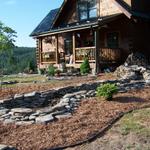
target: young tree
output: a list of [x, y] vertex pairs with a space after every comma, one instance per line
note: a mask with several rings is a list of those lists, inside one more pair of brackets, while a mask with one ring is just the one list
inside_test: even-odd
[[[15, 45], [14, 46], [15, 39], [17, 36], [16, 37], [16, 32], [12, 29], [10, 27], [6, 26], [0, 21], [0, 54], [4, 52], [5, 51], [10, 51]], [[3, 68], [4, 67], [0, 68], [0, 73], [2, 76], [3, 72]]]
[[16, 37], [16, 32], [12, 29], [11, 28], [6, 26], [0, 21], [0, 52], [7, 50], [9, 50], [15, 46], [14, 44], [15, 40], [15, 39], [17, 36]]

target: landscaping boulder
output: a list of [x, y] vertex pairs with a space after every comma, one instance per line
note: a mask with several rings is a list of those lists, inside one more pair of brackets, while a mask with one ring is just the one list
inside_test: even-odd
[[116, 69], [115, 74], [117, 77], [124, 79], [130, 79], [135, 80], [140, 78], [139, 74], [140, 70], [139, 73], [137, 70], [139, 69], [137, 68], [136, 72], [134, 68], [133, 70], [133, 67], [129, 67], [122, 65]]
[[118, 77], [123, 79], [136, 80], [144, 79], [146, 83], [150, 83], [150, 78], [149, 63], [148, 59], [142, 54], [138, 52], [130, 54], [123, 65], [119, 66], [116, 70], [114, 74]]

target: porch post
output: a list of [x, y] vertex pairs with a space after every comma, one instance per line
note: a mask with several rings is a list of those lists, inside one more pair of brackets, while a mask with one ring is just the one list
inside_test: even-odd
[[39, 63], [41, 66], [42, 62], [42, 38], [39, 38]]
[[40, 43], [38, 37], [36, 40], [36, 54], [37, 66], [39, 69], [40, 61]]
[[75, 34], [74, 31], [72, 36], [73, 46], [73, 61], [75, 65], [76, 57], [75, 44]]
[[99, 28], [96, 28], [95, 33], [95, 67], [97, 75], [99, 72], [100, 74], [100, 35]]
[[58, 53], [58, 35], [55, 36], [56, 40], [56, 64], [58, 64], [59, 63], [58, 58], [59, 60]]

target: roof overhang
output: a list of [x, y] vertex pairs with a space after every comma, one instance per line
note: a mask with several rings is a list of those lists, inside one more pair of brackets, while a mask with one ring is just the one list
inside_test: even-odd
[[88, 29], [92, 28], [93, 29], [98, 27], [102, 27], [108, 23], [110, 23], [110, 22], [120, 18], [121, 17], [125, 15], [121, 14], [115, 14], [117, 15], [106, 16], [108, 17], [99, 18], [94, 22], [91, 23], [81, 24], [74, 26], [59, 28], [51, 30], [48, 32], [44, 32], [36, 36], [33, 36], [33, 38], [41, 37], [50, 35], [54, 35], [64, 33], [71, 32], [75, 31]]
[[91, 23], [83, 25], [80, 25], [72, 27], [67, 27], [55, 29], [48, 32], [45, 32], [44, 34], [44, 32], [36, 36], [33, 36], [33, 38], [46, 36], [50, 35], [54, 35], [63, 33], [76, 31], [81, 30], [89, 29], [90, 28], [94, 28], [98, 27], [98, 22], [94, 22], [96, 23]]
[[130, 19], [135, 18], [133, 17], [138, 17], [144, 19], [145, 19], [148, 20], [146, 19], [150, 20], [150, 14], [145, 13], [141, 12], [139, 12], [131, 10], [131, 8], [126, 4], [122, 1], [120, 0], [112, 0], [114, 3], [121, 11], [123, 13]]

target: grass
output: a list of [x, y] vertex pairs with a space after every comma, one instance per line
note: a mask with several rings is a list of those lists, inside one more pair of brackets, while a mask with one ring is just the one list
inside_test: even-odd
[[148, 124], [150, 121], [150, 108], [148, 109], [144, 109], [136, 111], [135, 111], [132, 113], [128, 114], [121, 119], [120, 124], [121, 133], [124, 135], [126, 135], [130, 133], [131, 132], [133, 132], [141, 136], [149, 137], [150, 139], [150, 129]]
[[29, 75], [21, 76], [18, 75], [14, 76], [5, 76], [1, 79], [4, 81], [16, 81], [22, 83], [30, 82], [37, 81], [42, 81], [46, 79], [44, 76], [40, 75]]

